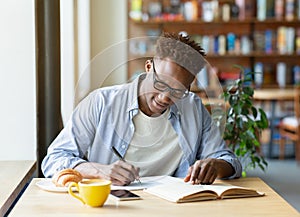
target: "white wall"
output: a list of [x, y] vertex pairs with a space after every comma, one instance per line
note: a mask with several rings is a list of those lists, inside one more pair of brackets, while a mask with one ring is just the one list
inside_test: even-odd
[[[0, 0], [0, 25], [2, 30], [0, 36], [0, 97], [1, 101], [0, 112], [0, 134], [1, 138], [0, 145], [0, 160], [16, 160], [27, 159], [31, 160], [36, 159], [36, 151], [37, 135], [36, 124], [37, 120], [36, 111], [36, 76], [35, 43], [35, 9], [34, 0]], [[121, 0], [91, 0], [91, 56], [93, 57], [115, 43], [119, 43], [127, 39], [127, 18], [126, 9], [127, 5], [126, 1]], [[127, 80], [126, 67], [121, 67], [106, 80], [105, 85], [125, 82]], [[126, 55], [126, 50], [120, 50], [120, 55]]]
[[[108, 65], [115, 65], [112, 61], [116, 62], [116, 57], [121, 61], [126, 58], [126, 46], [119, 46], [121, 42], [122, 44], [127, 38], [127, 1], [123, 0], [91, 0], [91, 57], [93, 58], [105, 50], [110, 49], [111, 46], [117, 45], [118, 47], [118, 51], [117, 56], [113, 56], [113, 58], [106, 60]], [[105, 76], [106, 78], [102, 86], [117, 84], [127, 82], [127, 73], [126, 64], [116, 70], [109, 74], [109, 77], [106, 77], [106, 73], [100, 69], [98, 76]], [[101, 79], [93, 77], [92, 80], [101, 80]]]
[[1, 101], [0, 112], [0, 160], [13, 160], [17, 159], [32, 160], [36, 159], [36, 82], [35, 51], [34, 0], [0, 0], [0, 25], [1, 29], [0, 40], [0, 97]]
[[[61, 49], [62, 65], [61, 69], [62, 75], [62, 84], [61, 88], [62, 92], [62, 115], [64, 123], [68, 120], [74, 107], [88, 92], [99, 87], [127, 82], [127, 68], [124, 64], [127, 60], [126, 42], [127, 36], [127, 1], [123, 0], [89, 0], [61, 0]], [[86, 7], [90, 4], [90, 12]], [[90, 19], [90, 25], [85, 23]], [[111, 52], [106, 51], [113, 51], [113, 57]], [[121, 62], [122, 66], [118, 66]]]
[[[0, 25], [2, 30], [0, 36], [0, 97], [1, 101], [0, 112], [0, 134], [1, 138], [0, 145], [1, 150], [0, 155], [0, 160], [21, 159], [36, 159], [36, 145], [37, 141], [36, 120], [36, 81], [35, 38], [35, 9], [34, 0], [0, 0]], [[127, 36], [127, 19], [126, 9], [127, 5], [126, 1], [121, 0], [91, 0], [91, 56], [93, 57], [107, 48], [114, 44], [126, 40]], [[125, 82], [127, 78], [126, 71], [126, 67], [121, 67], [115, 72], [105, 81], [105, 85]], [[121, 55], [126, 55], [126, 50], [120, 50]]]

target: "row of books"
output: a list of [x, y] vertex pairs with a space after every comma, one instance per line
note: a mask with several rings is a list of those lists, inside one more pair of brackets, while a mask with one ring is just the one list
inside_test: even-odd
[[296, 20], [300, 20], [300, 0], [257, 0], [257, 15], [256, 13], [257, 19], [262, 21], [268, 18], [275, 18], [278, 20], [285, 20], [289, 21]]
[[247, 35], [243, 35], [239, 36], [233, 33], [229, 33], [226, 35], [217, 35], [219, 36], [211, 35], [193, 35], [192, 38], [203, 47], [207, 54], [219, 55], [232, 54], [241, 54], [246, 55], [251, 53], [253, 45], [251, 38]]
[[269, 18], [275, 18], [278, 20], [284, 20], [289, 21], [296, 20], [300, 20], [300, 0], [246, 0], [224, 1], [216, 1], [218, 0], [206, 1], [201, 0], [197, 2], [201, 5], [201, 15], [199, 16], [202, 20], [207, 22], [211, 21], [220, 20], [227, 21], [238, 18], [239, 20], [243, 20], [256, 17], [258, 20], [263, 21]]
[[[272, 85], [276, 85], [282, 88], [288, 85], [300, 85], [300, 65], [289, 65], [284, 62], [280, 62], [274, 65], [269, 63], [256, 62], [253, 69], [245, 67], [244, 66], [244, 70], [245, 76], [251, 76], [253, 79], [253, 84], [258, 88], [265, 86]], [[215, 67], [211, 67], [205, 68], [197, 75], [197, 81], [195, 85], [200, 89], [204, 89], [209, 86], [211, 86], [212, 74], [216, 74], [219, 80], [222, 85], [229, 85], [235, 80], [239, 78], [240, 74], [234, 71], [223, 71]], [[248, 82], [250, 86], [251, 81]]]
[[280, 26], [277, 30], [267, 29], [269, 30], [261, 31], [255, 31], [253, 36], [254, 38], [254, 50], [257, 51], [265, 52], [267, 54], [271, 54], [276, 52], [280, 54], [291, 54], [293, 53], [300, 54], [300, 27], [296, 29], [292, 27]]
[[[226, 35], [221, 35], [217, 36], [213, 35], [192, 35], [193, 39], [202, 46], [208, 55], [224, 55], [231, 54], [240, 55], [238, 54], [246, 55], [251, 54], [252, 51], [265, 53], [266, 54], [271, 54], [275, 53], [284, 54], [296, 54], [300, 55], [300, 28], [298, 28], [296, 33], [295, 28], [291, 27], [287, 27], [281, 26], [276, 30], [254, 31], [253, 39], [248, 35], [243, 35], [239, 36], [233, 33], [229, 33]], [[129, 49], [131, 54], [140, 55], [144, 55], [151, 52], [152, 54], [155, 42], [155, 38], [151, 37], [146, 37], [144, 38], [139, 38], [135, 40], [131, 39]]]
[[300, 55], [300, 28], [296, 29], [292, 27], [281, 26], [276, 30], [254, 31], [253, 39], [248, 35], [237, 35], [233, 33], [229, 33], [226, 35], [193, 35], [192, 38], [198, 43], [202, 45], [207, 54], [217, 55], [234, 54], [241, 54], [245, 55], [249, 54], [253, 51], [261, 52], [268, 54], [276, 53], [283, 54], [291, 54], [295, 53]]
[[263, 63], [261, 62], [256, 62], [254, 66], [254, 71], [255, 73], [254, 78], [255, 84], [257, 87], [261, 87], [263, 85], [267, 85], [278, 84], [278, 86], [283, 88], [287, 85], [299, 85], [300, 83], [300, 65], [289, 65], [284, 62], [278, 62], [274, 67], [274, 64]]
[[210, 0], [183, 0], [161, 1], [152, 1], [145, 3], [141, 0], [131, 0], [131, 4], [129, 16], [133, 19], [147, 21], [150, 19], [163, 20], [183, 20], [192, 21], [201, 20], [206, 22], [210, 22], [218, 20], [228, 21], [232, 19], [237, 19], [242, 20], [252, 18], [256, 18], [262, 21], [268, 18], [275, 18], [278, 20], [285, 20], [289, 21], [294, 20], [300, 20], [300, 0], [231, 0], [226, 1]]

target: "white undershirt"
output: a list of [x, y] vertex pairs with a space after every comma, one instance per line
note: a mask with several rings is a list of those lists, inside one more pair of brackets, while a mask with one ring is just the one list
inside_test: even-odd
[[161, 115], [157, 117], [151, 117], [147, 116], [141, 111], [133, 118], [133, 122], [135, 126], [135, 132], [126, 154], [125, 156], [125, 160], [135, 166], [140, 167], [140, 176], [168, 175], [172, 175], [178, 166], [181, 159], [183, 155], [183, 153], [179, 145], [178, 135], [176, 133], [168, 119], [170, 111], [168, 110]]

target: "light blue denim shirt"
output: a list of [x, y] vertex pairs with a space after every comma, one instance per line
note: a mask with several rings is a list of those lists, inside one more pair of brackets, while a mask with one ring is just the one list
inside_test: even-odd
[[[48, 152], [42, 163], [42, 171], [46, 177], [51, 177], [56, 172], [66, 168], [73, 168], [80, 163], [88, 161], [104, 164], [110, 164], [119, 159], [110, 151], [113, 145], [123, 157], [129, 146], [135, 130], [133, 122], [133, 118], [138, 112], [139, 107], [138, 102], [138, 86], [139, 80], [144, 78], [144, 73], [131, 83], [102, 88], [96, 90], [90, 93], [85, 99], [81, 101], [72, 114], [70, 119], [64, 128], [48, 148]], [[235, 174], [228, 178], [240, 177], [242, 169], [240, 162], [236, 157], [226, 146], [224, 142], [217, 126], [213, 123], [210, 115], [202, 103], [201, 99], [193, 93], [189, 93], [189, 96], [178, 101], [170, 107], [170, 114], [168, 119], [178, 135], [180, 148], [182, 149], [183, 157], [178, 167], [174, 173], [175, 177], [185, 177], [189, 167], [198, 159], [203, 159], [208, 157], [222, 159], [230, 163], [235, 170]]]

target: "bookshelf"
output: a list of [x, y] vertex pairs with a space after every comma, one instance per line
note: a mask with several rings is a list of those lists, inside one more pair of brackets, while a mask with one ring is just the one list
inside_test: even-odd
[[[251, 71], [262, 70], [263, 75], [260, 82], [256, 78], [258, 87], [278, 87], [278, 78], [284, 74], [285, 80], [285, 86], [291, 86], [300, 82], [300, 29], [299, 0], [293, 0], [293, 16], [287, 18], [286, 5], [290, 0], [286, 0], [282, 2], [281, 9], [278, 9], [277, 0], [270, 1], [266, 0], [265, 9], [263, 14], [257, 10], [264, 10], [257, 6], [264, 0], [250, 0], [244, 1], [236, 0], [210, 1], [192, 0], [188, 1], [156, 0], [128, 0], [128, 38], [143, 37], [134, 39], [128, 46], [128, 55], [131, 60], [128, 64], [128, 78], [132, 77], [136, 74], [144, 71], [144, 63], [146, 59], [153, 56], [153, 46], [155, 42], [155, 37], [159, 36], [162, 31], [175, 32], [179, 32], [183, 31], [187, 33], [203, 46], [207, 54], [207, 59], [211, 66], [216, 70], [220, 81], [225, 85], [238, 76], [238, 69], [232, 66], [236, 64], [243, 66], [246, 70]], [[203, 3], [208, 2], [218, 4], [217, 8], [218, 12], [212, 12], [218, 16], [207, 21], [205, 17]], [[193, 14], [193, 18], [187, 18], [184, 12], [184, 4], [188, 2], [193, 3], [198, 15]], [[226, 11], [226, 6], [233, 7], [237, 7], [242, 3], [244, 7], [239, 7], [239, 13], [235, 14], [231, 11], [229, 15], [224, 15]], [[141, 13], [139, 18], [132, 16], [132, 11], [136, 10], [134, 6], [137, 2], [141, 2], [140, 11]], [[177, 12], [171, 2], [178, 2]], [[258, 66], [262, 66], [260, 70]]]

